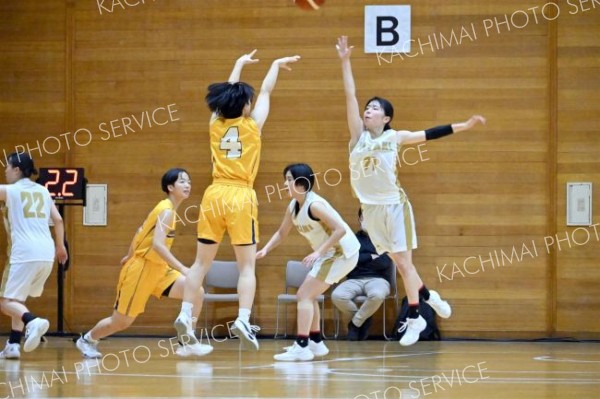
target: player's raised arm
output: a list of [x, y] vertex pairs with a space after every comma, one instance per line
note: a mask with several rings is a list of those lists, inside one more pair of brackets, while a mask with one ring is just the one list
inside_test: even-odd
[[259, 128], [262, 129], [262, 127], [266, 121], [269, 113], [270, 103], [270, 96], [275, 86], [280, 68], [291, 70], [291, 68], [288, 64], [296, 62], [300, 59], [300, 56], [296, 55], [294, 56], [281, 58], [274, 61], [273, 62], [263, 82], [254, 108], [251, 114], [251, 116], [256, 122]]
[[473, 115], [468, 121], [439, 126], [416, 132], [404, 131], [397, 131], [398, 143], [401, 144], [414, 144], [429, 140], [437, 139], [454, 133], [468, 130], [479, 124], [485, 124], [486, 120], [483, 116], [477, 115]]
[[259, 59], [253, 59], [254, 54], [256, 53], [257, 49], [254, 50], [247, 54], [242, 55], [241, 57], [237, 59], [233, 69], [228, 79], [228, 83], [235, 83], [239, 82], [242, 70], [245, 65], [259, 62]]
[[342, 66], [344, 89], [346, 98], [348, 126], [351, 134], [350, 145], [352, 149], [357, 142], [363, 129], [363, 124], [359, 107], [356, 95], [356, 90], [351, 65], [350, 58], [353, 46], [348, 47], [348, 43], [347, 36], [341, 36], [337, 42], [336, 48], [339, 56], [342, 62]]
[[480, 115], [474, 115], [466, 121], [465, 122], [455, 123], [451, 125], [453, 132], [459, 132], [471, 129], [472, 128], [478, 124], [482, 124], [485, 125], [486, 123], [486, 118]]

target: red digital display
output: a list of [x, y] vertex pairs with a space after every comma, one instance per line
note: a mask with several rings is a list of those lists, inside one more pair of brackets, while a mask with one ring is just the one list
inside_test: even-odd
[[41, 168], [37, 182], [47, 188], [53, 199], [60, 200], [83, 200], [85, 196], [84, 168]]

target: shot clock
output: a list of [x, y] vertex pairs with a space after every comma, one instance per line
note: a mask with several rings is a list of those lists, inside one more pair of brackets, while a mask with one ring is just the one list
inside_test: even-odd
[[64, 168], [40, 168], [37, 182], [47, 188], [51, 196], [54, 200], [63, 202], [66, 204], [72, 204], [85, 205], [85, 200], [86, 180], [84, 174], [84, 168]]

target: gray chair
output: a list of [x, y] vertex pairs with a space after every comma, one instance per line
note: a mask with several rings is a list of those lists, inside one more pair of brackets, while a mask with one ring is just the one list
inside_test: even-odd
[[[297, 303], [297, 295], [290, 293], [291, 289], [298, 289], [304, 281], [310, 270], [299, 261], [288, 261], [286, 267], [285, 293], [277, 295], [276, 329], [274, 338], [278, 338], [279, 325], [280, 303], [285, 304], [285, 328], [283, 338], [287, 337], [287, 305], [290, 303]], [[324, 336], [324, 304], [325, 296], [321, 295], [315, 299], [319, 302], [321, 310], [321, 332]]]
[[[390, 285], [390, 294], [385, 298], [381, 307], [383, 308], [383, 335], [386, 340], [391, 340], [391, 337], [387, 337], [386, 322], [386, 302], [389, 300], [394, 300], [395, 307], [394, 312], [395, 316], [399, 309], [397, 284], [396, 268], [393, 263], [388, 269], [386, 279]], [[335, 333], [334, 338], [337, 338], [339, 334], [339, 326], [341, 317], [341, 313], [334, 304], [334, 311]], [[367, 300], [367, 296], [360, 296], [354, 297], [353, 301], [359, 306]]]
[[[239, 277], [239, 272], [236, 261], [213, 261], [211, 268], [205, 278], [204, 289], [205, 287], [205, 294], [203, 306], [205, 308], [207, 303], [214, 302], [239, 302], [239, 296], [236, 291], [235, 293], [215, 293], [211, 292], [214, 288], [225, 289], [230, 289], [237, 290], [237, 286]], [[207, 311], [203, 308], [205, 326], [207, 327]]]

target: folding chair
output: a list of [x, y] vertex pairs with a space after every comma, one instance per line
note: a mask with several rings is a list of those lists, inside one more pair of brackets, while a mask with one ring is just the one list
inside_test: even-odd
[[[279, 326], [280, 303], [284, 303], [287, 310], [287, 304], [297, 302], [297, 294], [290, 294], [290, 289], [293, 288], [297, 290], [303, 283], [310, 270], [299, 261], [287, 261], [286, 270], [285, 293], [277, 295], [277, 309], [275, 339], [278, 336]], [[319, 302], [321, 311], [321, 332], [324, 336], [324, 302], [325, 296], [321, 295], [315, 299]], [[285, 328], [283, 338], [287, 337], [287, 316], [288, 312], [286, 311], [285, 314]]]
[[[205, 278], [205, 285], [204, 283], [205, 293], [203, 307], [206, 307], [206, 304], [210, 302], [239, 302], [239, 296], [236, 291], [235, 293], [215, 293], [209, 292], [214, 288], [237, 290], [237, 286], [239, 277], [239, 272], [236, 261], [213, 261], [211, 268]], [[206, 309], [203, 309], [204, 315], [204, 323], [207, 328], [207, 313]]]

